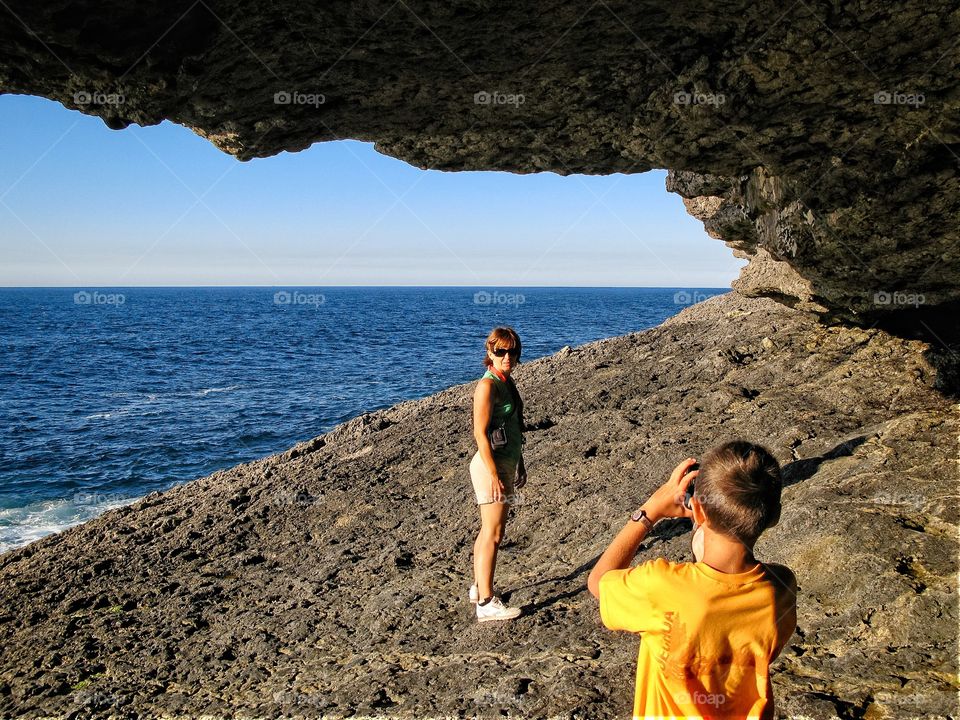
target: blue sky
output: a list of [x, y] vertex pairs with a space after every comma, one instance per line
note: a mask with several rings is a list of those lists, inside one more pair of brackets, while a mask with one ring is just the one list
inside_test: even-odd
[[375, 152], [371, 144], [352, 141], [318, 144], [306, 150], [240, 163], [181, 126], [166, 122], [158, 126], [111, 131], [100, 121], [39, 97], [0, 95], [0, 286], [283, 285], [641, 286], [726, 287], [744, 264], [685, 212], [680, 198], [664, 190], [665, 172], [602, 176], [423, 171]]

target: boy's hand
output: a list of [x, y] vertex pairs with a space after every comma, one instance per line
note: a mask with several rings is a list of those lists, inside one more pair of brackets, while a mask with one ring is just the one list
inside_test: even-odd
[[690, 468], [697, 463], [694, 458], [687, 458], [675, 467], [669, 479], [651, 495], [647, 502], [643, 505], [653, 523], [662, 518], [692, 517], [692, 512], [685, 507], [683, 503], [684, 494], [689, 483], [697, 477], [699, 470], [690, 471]]

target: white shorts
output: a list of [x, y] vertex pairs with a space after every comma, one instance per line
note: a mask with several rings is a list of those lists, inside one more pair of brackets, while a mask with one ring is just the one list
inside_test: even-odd
[[[484, 463], [478, 450], [474, 455], [470, 464], [470, 476], [478, 505], [494, 503], [491, 492], [492, 476]], [[500, 480], [504, 487], [502, 503], [507, 504], [516, 502], [515, 482], [518, 465], [518, 461], [496, 459], [497, 473]]]

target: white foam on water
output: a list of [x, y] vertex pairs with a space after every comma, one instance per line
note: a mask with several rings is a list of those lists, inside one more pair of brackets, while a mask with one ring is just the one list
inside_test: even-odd
[[127, 505], [139, 499], [120, 493], [102, 493], [91, 491], [75, 493], [71, 498], [51, 499], [36, 501], [21, 507], [0, 509], [0, 554], [22, 546], [46, 536], [90, 520], [109, 510]]
[[235, 390], [240, 387], [236, 385], [220, 388], [216, 387], [203, 389], [198, 392], [198, 395], [205, 396], [212, 393], [227, 392]]
[[[225, 393], [240, 389], [238, 384], [225, 387], [217, 387], [205, 388], [194, 391], [180, 391], [166, 394], [148, 393], [117, 408], [84, 416], [84, 420], [104, 420], [117, 419], [129, 415], [137, 416], [157, 414], [163, 412], [163, 409], [176, 404], [184, 399], [194, 397], [204, 397], [216, 393]], [[127, 394], [113, 394], [119, 396], [130, 396]]]
[[[164, 403], [169, 404], [169, 399], [163, 398], [158, 394], [154, 393], [148, 393], [145, 397], [141, 397], [133, 400], [120, 407], [106, 411], [99, 412], [88, 415], [83, 418], [87, 420], [101, 420], [116, 419], [129, 415], [133, 416], [155, 414], [162, 412], [157, 405], [159, 399], [161, 407]], [[177, 394], [174, 394], [170, 397], [175, 398]]]

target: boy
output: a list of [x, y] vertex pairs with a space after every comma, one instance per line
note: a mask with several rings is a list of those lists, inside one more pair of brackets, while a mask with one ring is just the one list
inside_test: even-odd
[[[601, 619], [609, 629], [641, 633], [642, 640], [639, 648], [633, 718], [682, 718], [697, 717], [774, 718], [774, 703], [769, 668], [796, 628], [796, 579], [788, 567], [759, 564], [752, 552], [759, 534], [779, 521], [781, 485], [779, 464], [763, 447], [736, 440], [710, 450], [697, 471], [693, 457], [679, 463], [668, 480], [635, 513], [600, 558], [588, 577], [588, 590], [600, 600]], [[640, 544], [659, 519], [670, 517], [691, 517], [702, 532], [703, 550], [696, 563], [673, 563], [662, 558], [628, 567]], [[692, 480], [697, 479], [689, 510], [684, 503], [684, 494]]]

